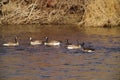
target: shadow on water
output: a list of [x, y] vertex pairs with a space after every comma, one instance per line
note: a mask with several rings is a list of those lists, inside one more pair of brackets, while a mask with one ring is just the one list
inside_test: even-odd
[[[13, 25], [9, 26], [0, 26], [0, 80], [118, 80], [120, 79], [119, 74], [120, 76], [120, 65], [119, 61], [120, 57], [120, 27], [112, 28], [87, 28], [79, 27], [72, 25], [43, 25], [45, 26], [37, 25]], [[36, 40], [44, 40], [44, 36], [48, 36], [51, 40], [59, 40], [63, 42], [61, 46], [57, 47], [40, 45], [38, 46], [32, 46], [31, 47], [29, 38], [31, 37]], [[95, 49], [95, 52], [90, 53], [84, 52], [80, 49], [74, 50], [69, 50], [64, 47], [65, 41], [68, 38], [71, 43], [76, 44], [76, 40], [80, 41], [80, 43], [85, 42], [85, 46], [87, 47], [91, 47]], [[14, 41], [15, 36], [17, 36], [19, 41], [20, 45], [15, 47], [6, 47], [1, 44], [11, 41]]]

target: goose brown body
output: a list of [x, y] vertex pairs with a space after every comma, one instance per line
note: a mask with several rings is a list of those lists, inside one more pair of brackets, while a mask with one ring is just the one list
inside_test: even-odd
[[40, 40], [33, 40], [31, 36], [30, 38], [30, 45], [41, 45], [42, 43], [42, 41]]
[[44, 43], [44, 45], [51, 46], [60, 46], [61, 42], [59, 41], [53, 40], [49, 41], [48, 38], [49, 37], [46, 37]]
[[95, 49], [87, 47], [84, 47], [84, 43], [85, 45], [84, 41], [82, 45], [82, 50], [85, 52], [95, 52]]
[[15, 38], [15, 42], [12, 42], [4, 43], [3, 46], [8, 46], [6, 47], [13, 46], [19, 46], [19, 43], [16, 36]]
[[75, 44], [70, 43], [68, 39], [66, 39], [66, 43], [65, 44], [67, 49], [80, 49], [81, 47], [81, 45], [79, 44], [75, 45]]

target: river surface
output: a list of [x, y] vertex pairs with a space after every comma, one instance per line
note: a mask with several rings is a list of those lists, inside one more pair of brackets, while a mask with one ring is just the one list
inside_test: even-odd
[[[39, 25], [8, 25], [4, 26], [0, 26], [0, 80], [120, 80], [120, 27], [110, 28], [87, 28], [79, 27], [71, 25], [58, 25], [60, 26], [54, 25], [50, 26], [50, 25], [43, 26]], [[31, 37], [36, 40], [40, 40], [44, 39], [45, 36], [49, 36], [49, 40], [59, 40], [63, 42], [62, 44], [63, 46], [57, 47], [43, 46], [45, 45], [37, 46], [32, 46], [29, 44], [30, 42], [29, 38]], [[89, 53], [79, 50], [81, 49], [73, 50], [68, 50], [64, 47], [64, 43], [67, 38], [71, 43], [76, 44], [77, 39], [80, 43], [85, 42], [85, 46], [94, 48], [96, 52]], [[16, 47], [5, 47], [1, 44], [11, 41], [14, 41], [14, 36], [17, 36], [20, 45]]]

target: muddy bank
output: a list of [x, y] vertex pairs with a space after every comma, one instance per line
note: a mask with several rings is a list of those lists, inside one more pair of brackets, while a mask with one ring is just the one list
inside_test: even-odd
[[81, 26], [111, 26], [120, 24], [120, 11], [119, 9], [120, 5], [120, 1], [118, 0], [97, 0], [73, 0], [75, 1], [71, 0], [72, 1], [68, 0], [1, 0], [0, 5], [0, 24], [75, 24]]

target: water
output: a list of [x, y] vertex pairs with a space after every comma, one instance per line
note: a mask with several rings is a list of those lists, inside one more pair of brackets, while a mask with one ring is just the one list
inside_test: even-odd
[[[0, 80], [119, 80], [120, 78], [120, 31], [120, 27], [112, 28], [81, 28], [76, 26], [70, 25], [63, 25], [55, 26], [57, 25], [52, 26], [28, 25], [20, 25], [18, 26], [12, 25], [10, 26], [1, 26], [0, 29]], [[60, 40], [64, 43], [65, 39], [69, 39], [70, 41], [71, 42], [75, 44], [77, 39], [81, 42], [85, 42], [86, 46], [90, 46], [93, 48], [95, 48], [95, 52], [91, 53], [87, 53], [80, 50], [68, 50], [63, 47], [65, 46], [57, 47], [37, 46], [30, 46], [29, 43], [29, 37], [33, 37], [35, 39], [42, 39], [46, 36], [47, 36], [52, 40]], [[18, 40], [20, 44], [20, 46], [16, 47], [6, 47], [2, 46], [2, 44], [9, 41], [13, 41], [15, 36], [18, 36]]]

